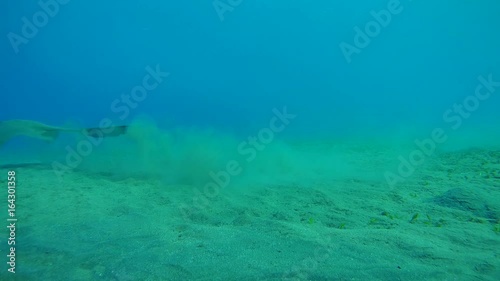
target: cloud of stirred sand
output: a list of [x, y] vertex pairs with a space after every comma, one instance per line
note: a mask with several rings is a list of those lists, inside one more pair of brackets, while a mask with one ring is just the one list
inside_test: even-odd
[[[250, 139], [258, 139], [259, 131], [243, 136], [211, 129], [177, 127], [168, 129], [160, 129], [151, 119], [141, 118], [132, 122], [126, 135], [115, 138], [106, 138], [78, 163], [74, 170], [98, 174], [117, 179], [133, 178], [138, 179], [160, 181], [166, 184], [186, 185], [204, 187], [211, 182], [226, 186], [228, 170], [233, 170], [229, 178], [228, 186], [249, 188], [253, 186], [288, 184], [308, 185], [318, 183], [327, 183], [338, 180], [377, 180], [384, 181], [384, 172], [398, 166], [400, 155], [406, 155], [415, 149], [414, 140], [426, 137], [423, 133], [410, 131], [392, 132], [379, 135], [335, 136], [319, 138], [293, 139], [277, 132], [270, 141], [253, 144]], [[47, 150], [43, 158], [50, 163], [56, 158], [66, 164], [67, 154], [62, 155], [61, 147], [65, 147], [68, 143], [74, 146], [88, 137], [80, 135], [75, 139], [67, 139], [54, 145], [52, 150]], [[462, 149], [481, 142], [473, 141], [469, 138], [462, 140], [460, 136], [450, 135], [449, 141], [435, 149], [436, 153], [457, 147]], [[484, 134], [472, 134], [468, 133], [463, 135], [476, 137]], [[486, 138], [490, 141], [499, 138]]]
[[83, 171], [104, 174], [115, 178], [124, 179], [130, 177], [157, 180], [170, 184], [201, 186], [216, 179], [219, 172], [227, 171], [228, 165], [236, 164], [233, 168], [238, 170], [237, 175], [231, 177], [230, 184], [234, 186], [246, 186], [268, 184], [296, 184], [330, 179], [354, 177], [358, 176], [350, 163], [352, 160], [342, 148], [331, 144], [321, 143], [306, 143], [282, 139], [278, 134], [268, 143], [253, 144], [250, 140], [256, 137], [257, 133], [245, 138], [210, 129], [191, 128], [159, 129], [151, 120], [138, 119], [130, 125], [127, 135], [116, 138], [107, 138], [86, 157], [76, 169]]

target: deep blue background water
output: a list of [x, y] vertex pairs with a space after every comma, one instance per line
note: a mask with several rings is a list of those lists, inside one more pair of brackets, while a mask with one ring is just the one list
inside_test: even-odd
[[[117, 118], [110, 108], [112, 101], [139, 85], [146, 72], [144, 67], [157, 65], [172, 74], [131, 112], [130, 117], [116, 123], [129, 123], [137, 115], [149, 115], [161, 126], [210, 126], [237, 133], [264, 126], [272, 114], [272, 108], [285, 106], [298, 116], [289, 134], [343, 134], [352, 131], [374, 131], [388, 128], [413, 127], [433, 128], [442, 124], [442, 114], [455, 103], [474, 93], [478, 76], [491, 74], [500, 81], [500, 39], [498, 35], [500, 2], [493, 0], [473, 1], [400, 1], [403, 10], [358, 54], [353, 54], [351, 64], [346, 61], [339, 46], [341, 42], [353, 43], [355, 26], [363, 27], [374, 18], [369, 12], [387, 8], [388, 0], [366, 1], [256, 1], [244, 0], [221, 20], [211, 1], [70, 1], [59, 9], [27, 44], [21, 44], [16, 55], [8, 37], [9, 31], [21, 36], [24, 16], [32, 21], [34, 14], [42, 8], [36, 1], [5, 0], [0, 6], [2, 40], [0, 40], [1, 66], [0, 93], [2, 101], [0, 120], [16, 118], [37, 120], [57, 125], [63, 124], [69, 120], [95, 127], [103, 117]], [[496, 94], [483, 103], [466, 124], [494, 123], [500, 120], [498, 90]]]

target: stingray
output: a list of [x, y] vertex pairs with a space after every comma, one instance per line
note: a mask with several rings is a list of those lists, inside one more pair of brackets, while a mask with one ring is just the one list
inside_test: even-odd
[[7, 121], [0, 121], [0, 147], [6, 142], [12, 138], [18, 136], [25, 136], [49, 141], [53, 141], [58, 137], [60, 133], [82, 133], [88, 136], [95, 138], [119, 136], [126, 133], [128, 126], [115, 126], [107, 128], [70, 128], [50, 126], [36, 121], [28, 120], [9, 120]]

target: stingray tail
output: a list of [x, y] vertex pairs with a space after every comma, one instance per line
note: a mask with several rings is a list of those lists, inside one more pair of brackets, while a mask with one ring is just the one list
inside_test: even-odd
[[103, 128], [91, 128], [85, 129], [85, 133], [89, 136], [93, 137], [94, 138], [111, 137], [115, 137], [126, 133], [128, 128], [128, 126], [113, 126], [115, 127], [110, 127], [105, 129]]

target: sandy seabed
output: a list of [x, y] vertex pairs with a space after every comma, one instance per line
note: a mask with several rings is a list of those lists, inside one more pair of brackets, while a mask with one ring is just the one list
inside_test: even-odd
[[[62, 181], [55, 177], [50, 165], [2, 165], [0, 173], [6, 175], [8, 170], [16, 170], [16, 214], [18, 219], [16, 231], [16, 274], [7, 273], [7, 229], [1, 232], [3, 268], [0, 279], [9, 280], [253, 280], [500, 280], [500, 150], [471, 149], [437, 154], [392, 188], [382, 179], [356, 176], [297, 184], [276, 184], [234, 188], [230, 185], [211, 197], [201, 197], [194, 187], [138, 178], [115, 179], [108, 175], [77, 170], [65, 175]], [[381, 161], [378, 151], [365, 151], [356, 155], [353, 161], [374, 165]], [[193, 206], [188, 212], [182, 212], [179, 206]], [[7, 186], [6, 176], [2, 176], [1, 185]], [[7, 203], [2, 216], [6, 224]]]

